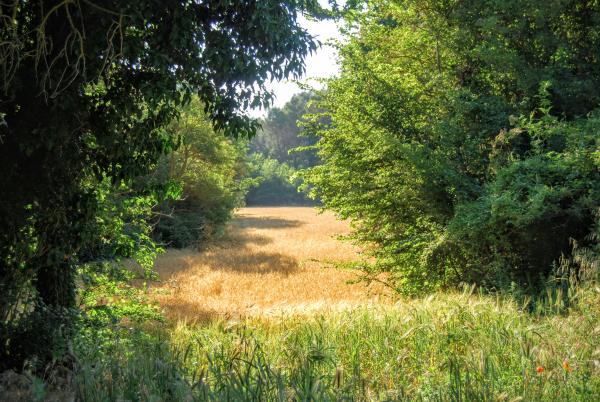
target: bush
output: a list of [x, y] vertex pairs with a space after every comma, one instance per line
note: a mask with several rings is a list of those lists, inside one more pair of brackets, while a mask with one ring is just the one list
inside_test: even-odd
[[321, 95], [320, 107], [328, 112], [313, 116], [307, 129], [320, 138], [316, 145], [323, 164], [303, 172], [306, 187], [312, 186], [312, 195], [322, 200], [324, 206], [355, 222], [354, 238], [368, 247], [377, 259], [373, 272], [390, 271], [399, 291], [410, 293], [428, 291], [472, 281], [491, 288], [507, 287], [513, 282], [531, 289], [541, 287], [561, 258], [574, 260], [573, 243], [592, 251], [598, 249], [598, 239], [593, 235], [600, 203], [600, 180], [598, 164], [600, 98], [595, 90], [600, 84], [600, 63], [594, 55], [600, 50], [599, 27], [590, 21], [600, 17], [598, 5], [580, 1], [558, 5], [542, 1], [520, 2], [488, 1], [483, 2], [407, 1], [396, 2], [381, 0], [370, 4], [364, 12], [348, 15], [350, 24], [360, 28], [341, 49], [342, 76], [331, 80]]
[[[530, 151], [522, 157], [513, 157], [509, 163], [500, 162], [493, 180], [486, 184], [483, 192], [477, 200], [458, 206], [455, 215], [448, 225], [448, 241], [461, 244], [469, 255], [486, 255], [502, 268], [501, 272], [484, 272], [483, 281], [500, 274], [518, 282], [533, 284], [543, 282], [557, 265], [561, 256], [572, 256], [574, 238], [581, 247], [598, 247], [597, 239], [591, 235], [598, 222], [596, 213], [599, 207], [600, 191], [600, 173], [595, 155], [600, 144], [600, 114], [594, 113], [586, 118], [565, 122], [549, 115], [533, 120], [522, 120], [518, 127], [500, 135], [501, 146], [506, 145], [506, 137], [526, 133], [532, 142]], [[500, 151], [493, 157], [501, 159], [508, 158]], [[492, 164], [498, 163], [493, 159]]]
[[168, 131], [180, 140], [179, 148], [162, 158], [157, 171], [149, 180], [164, 183], [175, 183], [181, 187], [180, 199], [163, 202], [157, 209], [157, 222], [154, 228], [154, 235], [157, 241], [172, 247], [197, 246], [208, 237], [221, 231], [224, 225], [231, 217], [233, 209], [242, 205], [244, 196], [250, 183], [245, 177], [247, 168], [244, 158], [247, 143], [241, 140], [236, 141], [214, 131], [210, 121], [204, 113], [202, 105], [195, 99], [191, 104], [184, 109], [179, 119], [168, 127]]

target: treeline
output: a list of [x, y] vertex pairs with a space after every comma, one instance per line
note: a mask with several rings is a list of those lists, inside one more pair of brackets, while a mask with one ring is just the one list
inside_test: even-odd
[[296, 175], [299, 170], [315, 166], [319, 163], [319, 159], [314, 148], [317, 138], [309, 132], [304, 132], [303, 125], [307, 117], [320, 111], [314, 106], [315, 96], [312, 92], [303, 92], [293, 96], [291, 100], [281, 108], [272, 108], [261, 122], [262, 128], [251, 140], [249, 146], [249, 158], [250, 176], [256, 179], [254, 185], [250, 188], [246, 198], [247, 205], [316, 205], [316, 201], [310, 199], [305, 191], [298, 191], [300, 182]]
[[325, 206], [355, 223], [354, 239], [368, 246], [377, 261], [371, 273], [389, 272], [395, 287], [401, 292], [415, 293], [453, 286], [463, 282], [480, 284], [490, 289], [540, 289], [550, 277], [577, 280], [598, 276], [600, 225], [600, 4], [587, 1], [503, 1], [377, 0], [369, 3], [364, 12], [348, 14], [347, 44], [341, 46], [341, 76], [330, 81], [326, 90], [319, 93], [323, 115], [313, 117], [311, 133], [319, 138], [316, 147], [323, 164], [307, 170], [303, 179]]
[[302, 93], [294, 96], [283, 108], [272, 108], [254, 137], [234, 139], [226, 137], [215, 131], [210, 120], [203, 109], [203, 104], [196, 98], [181, 109], [180, 116], [165, 128], [171, 137], [177, 139], [177, 148], [161, 157], [154, 172], [141, 180], [155, 186], [172, 186], [174, 193], [154, 206], [151, 215], [152, 239], [164, 247], [195, 247], [213, 235], [221, 233], [225, 225], [231, 218], [235, 208], [245, 205], [315, 205], [305, 192], [297, 191], [301, 181], [296, 177], [300, 169], [315, 166], [318, 160], [313, 146], [317, 138], [302, 134], [302, 117], [310, 113], [311, 93]]

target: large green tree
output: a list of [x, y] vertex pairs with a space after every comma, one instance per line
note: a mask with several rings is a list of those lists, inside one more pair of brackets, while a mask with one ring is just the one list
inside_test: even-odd
[[197, 246], [212, 235], [221, 233], [227, 221], [231, 218], [234, 208], [241, 206], [248, 188], [252, 181], [248, 176], [248, 168], [246, 160], [247, 140], [234, 140], [214, 131], [211, 123], [204, 113], [202, 105], [196, 98], [191, 103], [184, 107], [179, 118], [167, 127], [167, 131], [180, 139], [180, 147], [161, 158], [157, 170], [148, 178], [150, 183], [169, 183], [178, 184], [181, 188], [181, 196], [175, 200], [164, 200], [157, 208], [154, 236], [158, 242], [173, 247], [190, 247]]
[[341, 48], [341, 77], [330, 81], [321, 105], [332, 122], [325, 127], [315, 118], [312, 130], [321, 137], [318, 143], [319, 155], [325, 163], [306, 172], [306, 179], [325, 206], [354, 221], [356, 239], [370, 245], [377, 258], [377, 270], [391, 271], [400, 290], [408, 292], [422, 291], [467, 281], [501, 287], [513, 281], [532, 285], [546, 276], [562, 256], [572, 256], [573, 243], [597, 248], [595, 214], [600, 206], [600, 177], [598, 159], [600, 129], [597, 109], [600, 101], [600, 4], [589, 1], [537, 0], [516, 1], [496, 0], [380, 0], [371, 2], [365, 10], [349, 15], [349, 42]]
[[[304, 57], [317, 46], [310, 35], [297, 24], [298, 13], [321, 11], [316, 0], [260, 1], [233, 1], [26, 0], [0, 3], [0, 218], [0, 293], [2, 297], [2, 362], [12, 362], [10, 353], [19, 353], [19, 336], [8, 339], [8, 327], [32, 312], [72, 308], [75, 303], [75, 267], [86, 259], [93, 259], [97, 244], [106, 241], [99, 216], [106, 182], [113, 187], [129, 187], [135, 177], [147, 174], [161, 155], [174, 147], [175, 141], [164, 128], [177, 114], [177, 109], [195, 95], [203, 102], [207, 115], [216, 129], [235, 136], [253, 134], [258, 124], [240, 111], [251, 106], [266, 106], [272, 97], [264, 88], [265, 81], [302, 74]], [[35, 297], [39, 308], [22, 302], [28, 297]], [[157, 189], [139, 188], [138, 193], [147, 194]]]

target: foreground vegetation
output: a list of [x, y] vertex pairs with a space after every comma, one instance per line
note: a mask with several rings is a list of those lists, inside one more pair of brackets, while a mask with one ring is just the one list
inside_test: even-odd
[[469, 286], [457, 292], [438, 292], [427, 297], [397, 299], [380, 287], [371, 295], [362, 282], [349, 284], [359, 271], [349, 268], [359, 260], [355, 248], [330, 237], [332, 232], [348, 232], [347, 223], [338, 221], [330, 214], [318, 215], [311, 208], [243, 208], [223, 238], [204, 251], [170, 250], [158, 259], [154, 267], [163, 282], [132, 287], [97, 277], [80, 295], [81, 314], [77, 319], [77, 334], [69, 339], [55, 335], [46, 346], [52, 357], [49, 364], [29, 361], [21, 375], [10, 370], [0, 374], [0, 396], [10, 400], [65, 400], [224, 401], [420, 400], [443, 401], [594, 400], [600, 391], [600, 287], [560, 281], [548, 282], [544, 294], [533, 299], [519, 292], [488, 294]]
[[221, 320], [200, 326], [180, 322], [176, 324], [113, 325], [108, 329], [82, 331], [74, 342], [66, 382], [52, 381], [56, 378], [65, 378], [65, 373], [54, 367], [43, 380], [35, 376], [4, 377], [1, 391], [39, 399], [70, 395], [87, 401], [126, 400], [420, 400], [443, 401], [594, 400], [600, 391], [600, 289], [581, 290], [569, 311], [556, 295], [539, 303], [533, 312], [509, 298], [481, 295], [468, 288], [461, 293], [437, 294], [425, 298], [401, 301], [394, 305], [326, 313], [314, 316], [290, 316], [265, 320], [259, 318], [236, 321]]

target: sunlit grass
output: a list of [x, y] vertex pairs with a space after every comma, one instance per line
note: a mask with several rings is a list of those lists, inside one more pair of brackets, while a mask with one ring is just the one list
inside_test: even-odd
[[600, 323], [599, 292], [592, 290], [586, 293], [590, 299], [567, 315], [533, 315], [524, 311], [509, 299], [477, 295], [466, 289], [465, 293], [433, 295], [427, 298], [403, 301], [393, 305], [370, 307], [305, 316], [258, 317], [235, 321], [218, 320], [209, 324], [195, 325], [183, 322], [158, 330], [158, 338], [139, 339], [134, 345], [115, 340], [113, 352], [101, 359], [90, 359], [94, 364], [84, 364], [77, 377], [80, 391], [90, 400], [140, 397], [147, 400], [402, 400], [462, 401], [575, 400], [594, 400], [600, 392]]

